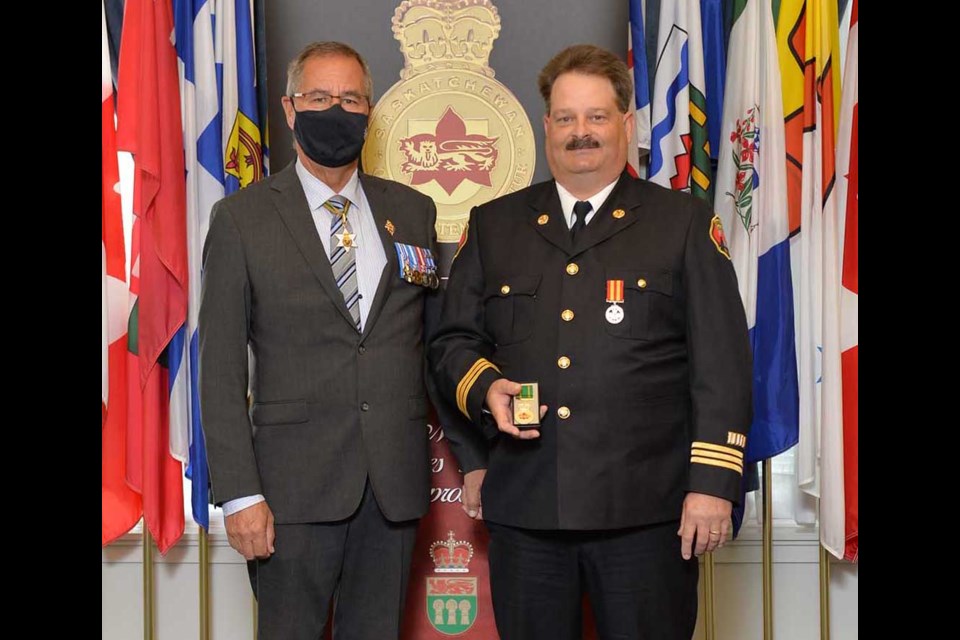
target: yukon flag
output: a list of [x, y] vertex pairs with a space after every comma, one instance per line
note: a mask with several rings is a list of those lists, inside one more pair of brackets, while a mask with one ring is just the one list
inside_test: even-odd
[[184, 166], [176, 56], [173, 44], [173, 24], [170, 0], [127, 0], [125, 10], [118, 85], [118, 146], [134, 155], [133, 212], [135, 216], [131, 254], [131, 295], [136, 297], [129, 318], [127, 482], [142, 495], [145, 523], [163, 554], [181, 537], [184, 528], [182, 466], [170, 453], [170, 394], [168, 362], [178, 355], [167, 351], [171, 341], [186, 320], [188, 277], [185, 220]]
[[[170, 362], [175, 391], [171, 399], [171, 454], [187, 464], [187, 475], [192, 480], [191, 503], [194, 521], [205, 529], [209, 526], [208, 479], [204, 441], [201, 427], [197, 381], [198, 369], [197, 323], [201, 286], [201, 254], [212, 206], [224, 196], [221, 124], [214, 42], [214, 0], [173, 0], [180, 87], [186, 174], [187, 251], [190, 277], [187, 324], [176, 336], [170, 350], [179, 355], [176, 369]], [[174, 397], [183, 403], [174, 411]]]
[[839, 262], [840, 258], [836, 224], [836, 142], [839, 101], [839, 78], [838, 69], [839, 33], [836, 2], [829, 0], [782, 0], [779, 17], [778, 42], [783, 83], [788, 175], [788, 204], [790, 208], [795, 295], [798, 302], [798, 333], [797, 337], [800, 432], [798, 452], [798, 482], [802, 490], [819, 499], [820, 543], [834, 555], [842, 556], [844, 545], [842, 394], [840, 377]]
[[141, 518], [141, 497], [126, 484], [126, 432], [127, 424], [126, 379], [128, 291], [126, 280], [126, 262], [121, 204], [118, 186], [119, 176], [114, 118], [114, 103], [105, 10], [102, 3], [102, 265], [102, 544], [107, 544], [131, 529]]
[[644, 23], [644, 0], [629, 0], [628, 50], [627, 55], [627, 64], [632, 73], [635, 103], [636, 140], [628, 149], [628, 169], [635, 178], [644, 174], [639, 157], [648, 155], [651, 144], [651, 121], [647, 58], [646, 51]]
[[843, 418], [843, 447], [845, 538], [844, 559], [858, 561], [858, 0], [853, 0], [845, 63], [838, 139], [837, 186], [837, 204], [844, 209], [838, 217], [837, 237], [842, 243], [840, 303], [840, 338]]
[[733, 20], [729, 45], [728, 78], [719, 164], [715, 208], [722, 221], [746, 313], [753, 351], [754, 383], [754, 419], [746, 449], [746, 462], [757, 462], [774, 456], [797, 444], [798, 437], [798, 397], [788, 219], [786, 201], [786, 175], [781, 88], [773, 20], [769, 3], [763, 0], [737, 0], [732, 4]]
[[710, 202], [714, 201], [708, 135], [706, 91], [700, 6], [698, 0], [665, 0], [661, 3], [654, 92], [652, 107], [651, 151], [649, 170], [649, 180], [671, 189], [687, 191]]

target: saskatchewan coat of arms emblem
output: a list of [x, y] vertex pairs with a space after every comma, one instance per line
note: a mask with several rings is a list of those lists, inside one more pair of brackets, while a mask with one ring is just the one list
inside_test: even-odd
[[500, 32], [500, 18], [491, 0], [404, 0], [396, 9], [392, 22], [394, 36], [400, 43], [405, 62], [400, 81], [388, 90], [373, 109], [362, 160], [365, 172], [405, 183], [433, 198], [438, 210], [438, 241], [454, 243], [460, 238], [472, 207], [531, 184], [536, 156], [536, 145], [530, 121], [518, 100], [496, 77], [488, 63], [493, 44]]
[[457, 635], [465, 632], [472, 627], [477, 618], [477, 578], [466, 575], [469, 571], [468, 565], [473, 556], [474, 551], [471, 543], [461, 540], [457, 540], [453, 531], [449, 531], [447, 539], [435, 541], [429, 548], [429, 553], [434, 565], [434, 575], [426, 577], [426, 615], [432, 626], [438, 631], [446, 635]]

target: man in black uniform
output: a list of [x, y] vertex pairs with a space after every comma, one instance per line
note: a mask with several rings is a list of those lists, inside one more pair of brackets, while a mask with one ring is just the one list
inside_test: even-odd
[[[539, 84], [545, 103], [546, 156], [554, 178], [475, 209], [451, 274], [440, 328], [429, 350], [440, 388], [487, 438], [487, 451], [460, 451], [465, 476], [465, 507], [472, 516], [480, 513], [479, 489], [482, 484], [482, 512], [491, 534], [490, 571], [497, 626], [503, 639], [580, 638], [580, 598], [587, 591], [602, 638], [680, 639], [692, 636], [696, 617], [697, 555], [722, 545], [730, 534], [731, 503], [738, 498], [747, 432], [751, 419], [751, 364], [745, 317], [719, 220], [703, 201], [632, 178], [625, 172], [627, 148], [635, 125], [629, 71], [615, 55], [591, 45], [576, 45], [561, 52], [541, 71]], [[538, 382], [543, 416], [538, 428], [519, 430], [513, 423], [511, 400], [525, 382]], [[478, 441], [451, 433], [459, 451]], [[487, 454], [487, 468], [474, 468]]]

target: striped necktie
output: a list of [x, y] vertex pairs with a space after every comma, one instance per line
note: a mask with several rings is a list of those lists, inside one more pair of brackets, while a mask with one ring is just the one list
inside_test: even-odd
[[350, 247], [336, 245], [343, 244], [337, 236], [344, 233], [350, 233], [350, 227], [347, 223], [347, 215], [350, 209], [350, 201], [340, 195], [335, 195], [322, 205], [333, 215], [331, 224], [330, 239], [330, 261], [334, 279], [343, 296], [347, 308], [351, 315], [358, 330], [360, 329], [360, 296], [356, 268], [355, 251]]

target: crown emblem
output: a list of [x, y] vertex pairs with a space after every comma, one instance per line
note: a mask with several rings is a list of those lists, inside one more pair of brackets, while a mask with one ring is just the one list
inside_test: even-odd
[[422, 73], [440, 69], [468, 69], [479, 71], [489, 77], [494, 77], [495, 72], [489, 65], [489, 58], [493, 43], [498, 37], [501, 23], [497, 10], [489, 0], [404, 0], [396, 9], [392, 21], [394, 37], [400, 42], [406, 65], [399, 75], [405, 80]]
[[449, 531], [446, 541], [439, 540], [432, 543], [429, 549], [429, 554], [435, 565], [435, 573], [468, 573], [467, 566], [474, 553], [473, 547], [469, 542], [455, 539], [454, 531]]
[[470, 209], [493, 198], [521, 189], [532, 182], [536, 160], [536, 138], [522, 104], [496, 77], [490, 65], [492, 52], [502, 25], [494, 0], [395, 0], [391, 28], [405, 62], [398, 82], [383, 95], [369, 116], [369, 130], [362, 153], [362, 163], [367, 173], [407, 184], [433, 199], [437, 209], [436, 233], [440, 243], [455, 243], [463, 235]]

